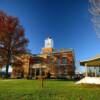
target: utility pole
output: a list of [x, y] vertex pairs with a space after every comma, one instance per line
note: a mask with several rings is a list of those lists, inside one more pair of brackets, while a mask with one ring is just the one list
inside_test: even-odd
[[41, 86], [43, 89], [43, 82], [42, 71], [42, 64], [40, 64], [40, 74]]

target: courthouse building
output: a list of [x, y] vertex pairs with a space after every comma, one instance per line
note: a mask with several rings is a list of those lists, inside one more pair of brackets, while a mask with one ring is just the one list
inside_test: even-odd
[[31, 78], [35, 79], [40, 77], [43, 76], [41, 77], [46, 78], [63, 79], [72, 78], [72, 77], [75, 73], [75, 58], [73, 49], [65, 49], [57, 50], [54, 48], [53, 47], [53, 39], [50, 37], [48, 37], [45, 41], [44, 47], [42, 49], [40, 54], [26, 54], [21, 56], [20, 59], [23, 60], [23, 64], [24, 63], [22, 67], [13, 67], [13, 69], [11, 77], [14, 78], [24, 77], [25, 78]]

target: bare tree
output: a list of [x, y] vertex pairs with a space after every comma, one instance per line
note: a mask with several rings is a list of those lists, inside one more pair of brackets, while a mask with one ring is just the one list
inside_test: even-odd
[[92, 21], [94, 25], [95, 30], [98, 37], [99, 39], [100, 37], [100, 0], [89, 0], [89, 11], [92, 16]]

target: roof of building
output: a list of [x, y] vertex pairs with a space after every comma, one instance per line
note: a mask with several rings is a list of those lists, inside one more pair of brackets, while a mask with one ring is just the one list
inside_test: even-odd
[[100, 55], [96, 55], [96, 56], [91, 58], [87, 60], [82, 61], [81, 60], [80, 65], [85, 66], [85, 65], [89, 67], [100, 67]]

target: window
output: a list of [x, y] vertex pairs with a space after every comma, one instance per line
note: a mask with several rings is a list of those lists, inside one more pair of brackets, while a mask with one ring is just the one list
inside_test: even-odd
[[67, 64], [67, 58], [66, 57], [62, 57], [62, 64]]
[[59, 64], [60, 64], [60, 58], [58, 58], [56, 63]]
[[52, 58], [51, 60], [51, 64], [54, 64], [54, 60]]

